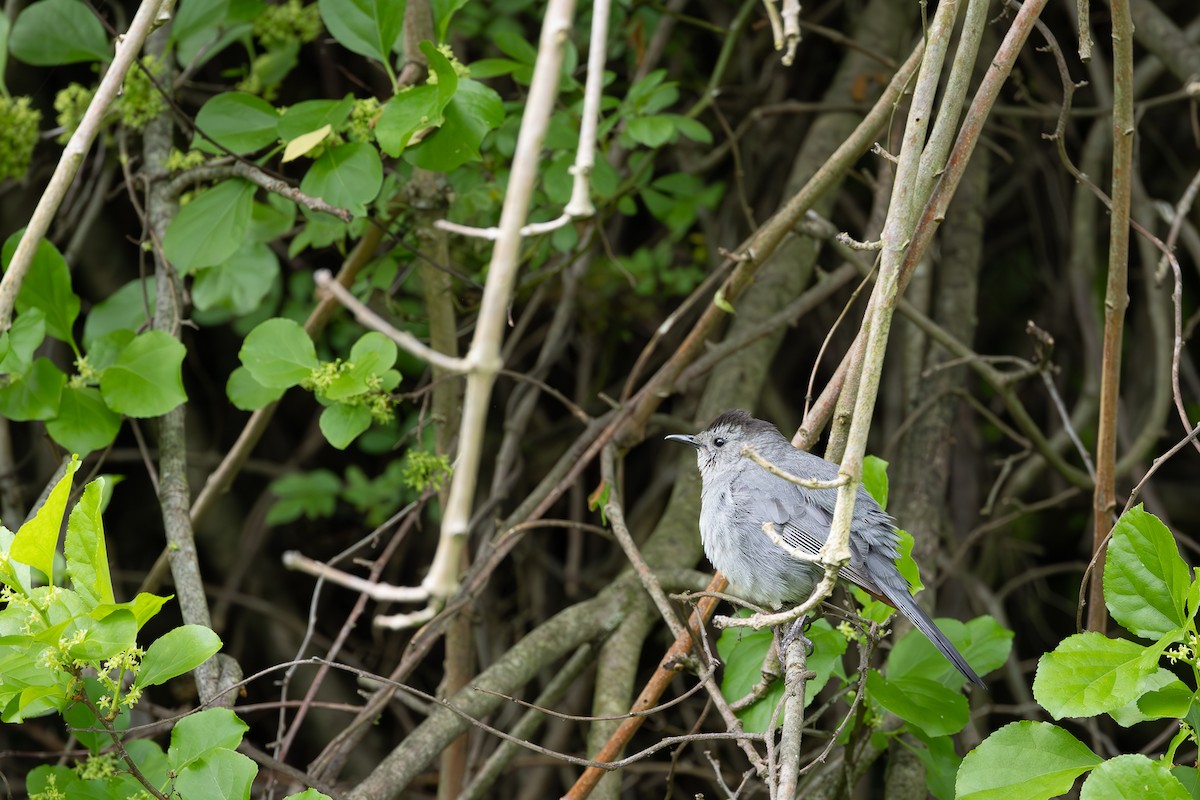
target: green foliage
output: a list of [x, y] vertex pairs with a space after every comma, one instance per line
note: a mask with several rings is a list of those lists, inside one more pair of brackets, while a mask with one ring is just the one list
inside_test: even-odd
[[[143, 286], [131, 283], [93, 310], [84, 329], [85, 353], [76, 342], [73, 329], [82, 304], [72, 289], [67, 264], [53, 244], [41, 240], [16, 302], [18, 314], [10, 331], [0, 337], [0, 410], [13, 420], [44, 420], [50, 436], [68, 451], [86, 453], [109, 446], [118, 432], [122, 416], [143, 418], [162, 415], [187, 400], [182, 381], [182, 363], [187, 351], [177, 339], [159, 331], [134, 332], [146, 321]], [[30, 359], [47, 335], [65, 342], [77, 353], [76, 374], [68, 377], [46, 358]], [[18, 231], [3, 245], [4, 265], [10, 261], [20, 236]]]
[[[731, 628], [723, 631], [717, 642], [718, 653], [725, 666], [721, 688], [724, 695], [732, 701], [742, 698], [763, 678], [761, 670], [765, 659], [772, 646], [774, 635], [770, 630], [754, 631], [742, 628]], [[818, 619], [805, 629], [804, 634], [813, 644], [813, 650], [806, 663], [813, 676], [806, 685], [805, 707], [811, 705], [830, 679], [836, 677], [842, 685], [848, 681], [840, 659], [847, 648], [847, 640], [843, 633], [834, 629], [825, 619]], [[765, 732], [770, 726], [771, 718], [784, 693], [783, 681], [776, 681], [761, 699], [737, 714], [748, 732]], [[776, 724], [783, 724], [782, 710]]]
[[254, 186], [244, 179], [233, 178], [224, 181], [202, 193], [180, 209], [169, 225], [164, 236], [163, 249], [166, 256], [177, 269], [183, 272], [219, 265], [232, 256], [242, 244], [249, 229], [253, 207]]
[[246, 92], [225, 92], [209, 99], [199, 110], [195, 120], [197, 133], [192, 146], [202, 151], [216, 153], [222, 152], [222, 148], [239, 155], [251, 153], [276, 142], [279, 138], [278, 129], [280, 115], [276, 108], [262, 99]]
[[401, 507], [414, 499], [428, 486], [439, 487], [451, 473], [448, 458], [417, 448], [410, 448], [403, 459], [392, 459], [380, 475], [371, 478], [359, 466], [350, 465], [342, 478], [324, 469], [289, 474], [272, 482], [270, 489], [277, 498], [267, 513], [267, 523], [274, 525], [285, 524], [303, 517], [313, 520], [334, 516], [338, 501], [346, 503], [371, 527], [378, 527]]
[[347, 360], [319, 361], [313, 343], [301, 325], [291, 320], [276, 317], [259, 324], [246, 338], [239, 354], [245, 372], [234, 371], [226, 390], [233, 402], [244, 408], [259, 407], [277, 398], [276, 392], [298, 385], [312, 392], [325, 407], [320, 419], [320, 427], [327, 440], [338, 449], [344, 449], [374, 422], [386, 424], [393, 418], [395, 402], [391, 394], [400, 381], [400, 373], [393, 369], [398, 353], [395, 343], [378, 332], [367, 332], [354, 343]]
[[886, 510], [888, 500], [889, 486], [887, 472], [888, 462], [873, 455], [867, 455], [864, 459], [862, 471], [862, 486], [879, 505], [882, 509]]
[[78, 62], [105, 61], [110, 58], [110, 41], [102, 25], [88, 6], [79, 0], [38, 0], [25, 8], [16, 19], [9, 38], [9, 49], [14, 57], [28, 64], [38, 66], [56, 66]]
[[349, 50], [377, 61], [383, 66], [394, 83], [395, 77], [391, 64], [392, 52], [397, 43], [403, 24], [405, 3], [391, 0], [319, 0], [320, 13], [326, 27], [336, 40]]
[[378, 151], [367, 143], [354, 142], [328, 149], [315, 161], [306, 174], [301, 184], [301, 190], [309, 195], [322, 198], [333, 206], [347, 209], [357, 217], [367, 214], [367, 204], [375, 199], [383, 183], [383, 169]]
[[[1105, 761], [1065, 730], [1047, 723], [1017, 722], [992, 734], [964, 759], [956, 780], [960, 799], [1007, 798], [1038, 800], [1067, 792], [1079, 776], [1090, 772], [1079, 795], [1084, 798], [1121, 798], [1134, 796], [1185, 798], [1193, 796], [1181, 781], [1193, 777], [1174, 765], [1175, 752], [1187, 739], [1195, 740], [1198, 703], [1195, 686], [1200, 675], [1196, 614], [1200, 601], [1200, 574], [1190, 574], [1167, 527], [1139, 505], [1120, 517], [1107, 548], [1104, 576], [1105, 601], [1113, 618], [1141, 641], [1110, 638], [1092, 631], [1070, 636], [1040, 660], [1033, 688], [1036, 700], [1057, 719], [1107, 714], [1123, 726], [1156, 719], [1179, 719], [1180, 729], [1159, 758], [1125, 754]], [[1190, 686], [1161, 664], [1164, 657], [1190, 677]]]
[[30, 165], [34, 148], [37, 143], [41, 113], [30, 106], [30, 97], [0, 97], [0, 118], [5, 120], [4, 125], [0, 126], [0, 181], [7, 178], [20, 179], [26, 174]]
[[[166, 599], [143, 594], [130, 603], [116, 604], [107, 562], [100, 508], [103, 495], [103, 479], [90, 483], [70, 516], [63, 555], [71, 588], [60, 585], [34, 586], [31, 569], [54, 579], [55, 547], [79, 459], [73, 458], [37, 513], [14, 534], [0, 528], [0, 579], [5, 607], [0, 613], [0, 663], [10, 668], [0, 669], [0, 706], [4, 721], [14, 721], [55, 711], [66, 713], [81, 698], [83, 671], [94, 670], [102, 693], [94, 698], [94, 708], [111, 718], [138, 701], [142, 688], [183, 674], [211, 656], [221, 644], [207, 627], [192, 635], [193, 626], [177, 629], [150, 647], [152, 651], [170, 656], [153, 656], [137, 647], [136, 634]], [[122, 677], [127, 673], [138, 677], [127, 687]], [[34, 669], [16, 669], [15, 664], [23, 661]]]
[[[30, 798], [123, 797], [146, 796], [146, 787], [130, 773], [132, 764], [157, 791], [186, 800], [213, 798], [248, 798], [258, 767], [236, 750], [248, 728], [230, 709], [212, 708], [183, 717], [173, 728], [167, 752], [150, 740], [126, 740], [122, 732], [129, 728], [130, 710], [140, 702], [144, 691], [195, 669], [221, 649], [220, 639], [207, 627], [187, 624], [166, 632], [143, 650], [136, 642], [138, 632], [169, 598], [142, 593], [130, 602], [116, 603], [108, 566], [101, 510], [104, 494], [103, 478], [88, 484], [69, 518], [63, 555], [70, 584], [35, 585], [33, 569], [53, 578], [54, 552], [78, 460], [73, 458], [37, 513], [14, 534], [0, 526], [0, 718], [9, 723], [57, 712], [91, 754], [75, 766], [41, 765], [26, 777]], [[121, 741], [122, 750], [101, 754], [113, 741]], [[325, 797], [310, 791], [292, 797]]]
[[166, 107], [166, 101], [157, 85], [163, 70], [162, 65], [154, 56], [145, 56], [132, 66], [126, 77], [119, 106], [122, 121], [125, 126], [134, 130], [141, 130], [147, 123], [161, 114]]
[[309, 519], [317, 519], [332, 516], [335, 509], [338, 494], [341, 489], [341, 482], [335, 474], [328, 470], [320, 469], [286, 475], [272, 482], [269, 489], [278, 498], [268, 511], [266, 521], [273, 525], [285, 524], [303, 516]]
[[317, 38], [322, 29], [320, 12], [316, 4], [303, 5], [299, 0], [287, 0], [279, 5], [267, 5], [253, 21], [253, 34], [265, 48], [270, 48], [293, 44], [302, 44], [310, 42]]

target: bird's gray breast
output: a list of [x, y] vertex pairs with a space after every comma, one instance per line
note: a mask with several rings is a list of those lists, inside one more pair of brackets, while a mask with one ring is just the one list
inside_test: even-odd
[[[763, 528], [764, 523], [772, 523], [776, 533], [786, 540], [787, 525], [795, 516], [782, 494], [775, 492], [763, 492], [758, 468], [752, 464], [751, 471], [744, 471], [714, 485], [706, 482], [703, 492], [700, 530], [703, 547], [708, 558], [731, 582], [733, 593], [757, 604], [775, 607], [807, 598], [819, 571], [813, 564], [797, 559], [773, 542]], [[795, 488], [783, 480], [784, 487]], [[774, 477], [762, 471], [762, 476]]]

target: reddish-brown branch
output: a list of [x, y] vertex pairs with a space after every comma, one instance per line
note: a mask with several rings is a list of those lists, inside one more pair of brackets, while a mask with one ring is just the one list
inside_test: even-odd
[[1088, 595], [1087, 630], [1104, 632], [1107, 625], [1107, 614], [1103, 596], [1103, 547], [1112, 526], [1111, 516], [1116, 506], [1115, 485], [1117, 428], [1123, 324], [1128, 300], [1127, 285], [1134, 121], [1133, 116], [1133, 25], [1128, 0], [1111, 0], [1113, 48], [1113, 149], [1109, 256], [1105, 303], [1105, 317], [1096, 459], [1097, 478], [1093, 499], [1093, 559], [1095, 564]]

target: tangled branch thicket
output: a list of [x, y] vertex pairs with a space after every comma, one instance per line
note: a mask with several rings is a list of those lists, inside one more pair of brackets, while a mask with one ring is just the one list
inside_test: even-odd
[[[1119, 511], [1138, 501], [1173, 530], [1186, 559], [1196, 561], [1194, 479], [1200, 375], [1191, 352], [1200, 248], [1200, 12], [1186, 0], [1091, 3], [1085, 63], [1075, 2], [837, 0], [800, 9], [791, 2], [625, 4], [515, 1], [503, 5], [409, 2], [402, 17], [372, 19], [384, 45], [354, 32], [343, 0], [259, 6], [251, 18], [197, 19], [200, 0], [182, 0], [131, 67], [159, 101], [140, 125], [129, 95], [97, 90], [83, 125], [62, 110], [107, 51], [111, 31], [154, 10], [46, 0], [6, 9], [13, 32], [1, 103], [15, 117], [41, 111], [41, 142], [14, 173], [6, 160], [19, 149], [0, 132], [0, 227], [9, 271], [0, 287], [0, 382], [0, 519], [16, 531], [75, 442], [95, 442], [96, 427], [63, 434], [65, 407], [42, 411], [34, 371], [60, 370], [59, 392], [93, 392], [113, 433], [86, 456], [81, 472], [122, 476], [104, 516], [119, 601], [144, 590], [177, 595], [138, 641], [182, 622], [212, 626], [224, 642], [220, 659], [145, 699], [131, 736], [159, 736], [175, 717], [202, 704], [230, 705], [250, 727], [241, 750], [260, 764], [254, 796], [279, 796], [311, 786], [338, 797], [838, 796], [949, 797], [960, 757], [1010, 721], [1045, 718], [1031, 688], [1038, 657], [1079, 629], [1105, 630], [1102, 552]], [[1015, 634], [1009, 657], [970, 698], [969, 725], [939, 739], [878, 698], [867, 671], [888, 664], [900, 634], [834, 591], [801, 673], [823, 676], [793, 698], [783, 736], [738, 731], [751, 703], [727, 697], [736, 629], [718, 639], [708, 620], [721, 605], [698, 539], [699, 476], [663, 434], [696, 430], [731, 407], [749, 408], [843, 467], [835, 532], [846, 533], [866, 454], [888, 461], [889, 511], [912, 535], [929, 608], [964, 621], [986, 616]], [[125, 327], [121, 347], [150, 327], [182, 342], [185, 403], [143, 414], [106, 406], [104, 335]], [[35, 766], [86, 754], [54, 715], [0, 727], [0, 770], [14, 792]], [[20, 17], [58, 3], [112, 29], [75, 60], [30, 42]], [[1161, 751], [1177, 719], [1124, 728], [1090, 720], [1071, 728], [1098, 756]], [[83, 304], [16, 366], [36, 293]], [[251, 344], [255, 326], [274, 316], [296, 321], [312, 354], [287, 342]], [[65, 256], [69, 286], [49, 280], [36, 237], [17, 245], [27, 224]], [[302, 365], [292, 383], [265, 383], [255, 353]], [[48, 120], [79, 127], [63, 153]], [[203, 197], [222, 190], [230, 204], [201, 217]], [[1195, 765], [1195, 742], [1171, 753]], [[784, 694], [764, 678], [755, 697]]]

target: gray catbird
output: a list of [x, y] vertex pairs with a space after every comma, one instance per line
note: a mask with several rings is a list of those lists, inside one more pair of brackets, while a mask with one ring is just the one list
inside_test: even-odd
[[[837, 490], [809, 490], [772, 474], [741, 454], [744, 445], [751, 444], [758, 454], [781, 469], [799, 477], [827, 481], [838, 477], [838, 465], [793, 447], [774, 425], [752, 417], [740, 409], [722, 413], [706, 430], [694, 436], [677, 434], [665, 437], [695, 446], [702, 483], [702, 503], [699, 526], [703, 547], [710, 562], [722, 572], [745, 600], [774, 608], [807, 600], [822, 571], [817, 564], [796, 559], [771, 541], [762, 527], [768, 521], [790, 546], [815, 556], [829, 535], [836, 500]], [[892, 520], [860, 486], [854, 508], [850, 538], [851, 560], [840, 570], [840, 576], [894, 606], [916, 626], [966, 678], [986, 689], [982, 680], [913, 598], [906, 581], [895, 565], [899, 538]]]

